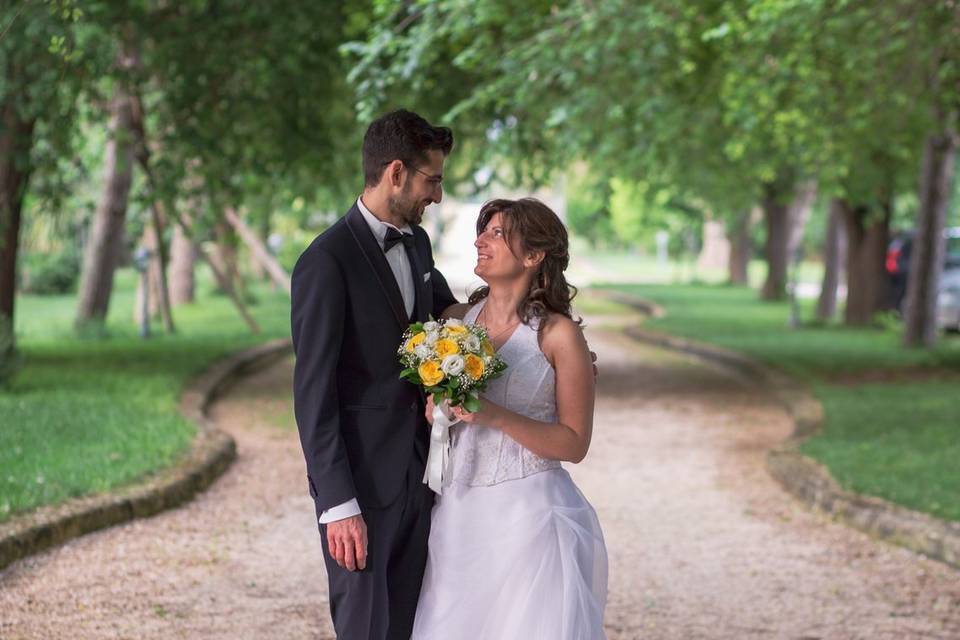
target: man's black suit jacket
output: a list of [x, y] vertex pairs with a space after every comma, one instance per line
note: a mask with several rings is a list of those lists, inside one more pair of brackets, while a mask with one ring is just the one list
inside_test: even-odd
[[[391, 505], [401, 490], [410, 464], [423, 464], [416, 451], [425, 456], [429, 435], [423, 412], [423, 395], [416, 386], [399, 379], [398, 347], [409, 322], [397, 282], [377, 240], [355, 203], [348, 213], [315, 239], [298, 260], [292, 276], [292, 335], [296, 359], [294, 381], [295, 413], [306, 463], [310, 494], [315, 498], [317, 514], [356, 497], [362, 509]], [[415, 319], [438, 318], [444, 309], [456, 302], [443, 276], [435, 269], [428, 235], [419, 226], [413, 226], [416, 250], [411, 266], [416, 292]]]

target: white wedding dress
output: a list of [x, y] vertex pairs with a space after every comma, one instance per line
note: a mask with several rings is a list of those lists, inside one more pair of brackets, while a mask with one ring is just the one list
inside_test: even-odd
[[[458, 423], [451, 428], [450, 480], [433, 508], [426, 569], [412, 636], [416, 640], [593, 640], [605, 638], [602, 624], [607, 592], [607, 555], [597, 515], [559, 462], [539, 457], [499, 431], [482, 425]], [[509, 366], [501, 377], [490, 382], [484, 398], [534, 420], [556, 422], [555, 374], [539, 347], [536, 326], [520, 325], [497, 352]], [[483, 305], [483, 300], [468, 311], [465, 322], [473, 322]]]

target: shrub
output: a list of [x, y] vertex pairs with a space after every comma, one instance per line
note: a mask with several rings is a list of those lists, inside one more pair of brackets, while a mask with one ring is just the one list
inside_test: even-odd
[[43, 295], [61, 294], [73, 292], [76, 288], [80, 273], [80, 259], [79, 252], [71, 247], [57, 252], [45, 253], [34, 253], [25, 255], [21, 264], [20, 290], [24, 293]]

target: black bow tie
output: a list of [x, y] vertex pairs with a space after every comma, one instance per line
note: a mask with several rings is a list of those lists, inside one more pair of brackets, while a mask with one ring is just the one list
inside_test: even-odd
[[388, 227], [384, 241], [384, 253], [388, 252], [392, 247], [398, 243], [403, 243], [406, 249], [413, 250], [414, 246], [414, 238], [412, 234], [403, 233], [392, 227]]

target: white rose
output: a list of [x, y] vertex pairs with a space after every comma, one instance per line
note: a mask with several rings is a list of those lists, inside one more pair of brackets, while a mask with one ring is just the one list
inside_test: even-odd
[[415, 347], [414, 352], [416, 356], [422, 360], [430, 359], [432, 355], [432, 350], [430, 346], [424, 344], [420, 344]]
[[465, 364], [464, 358], [458, 354], [454, 354], [445, 357], [441, 363], [441, 370], [446, 374], [450, 376], [456, 376], [463, 372]]
[[427, 332], [424, 340], [424, 344], [429, 345], [433, 345], [439, 338], [439, 332], [434, 331]]
[[428, 332], [436, 332], [439, 328], [439, 324], [435, 321], [428, 321], [423, 324], [423, 329]]
[[451, 318], [446, 321], [446, 325], [449, 326], [462, 326], [463, 324], [462, 320], [455, 318]]
[[474, 352], [479, 352], [481, 345], [480, 339], [476, 335], [470, 334], [464, 340], [464, 346], [467, 351]]

